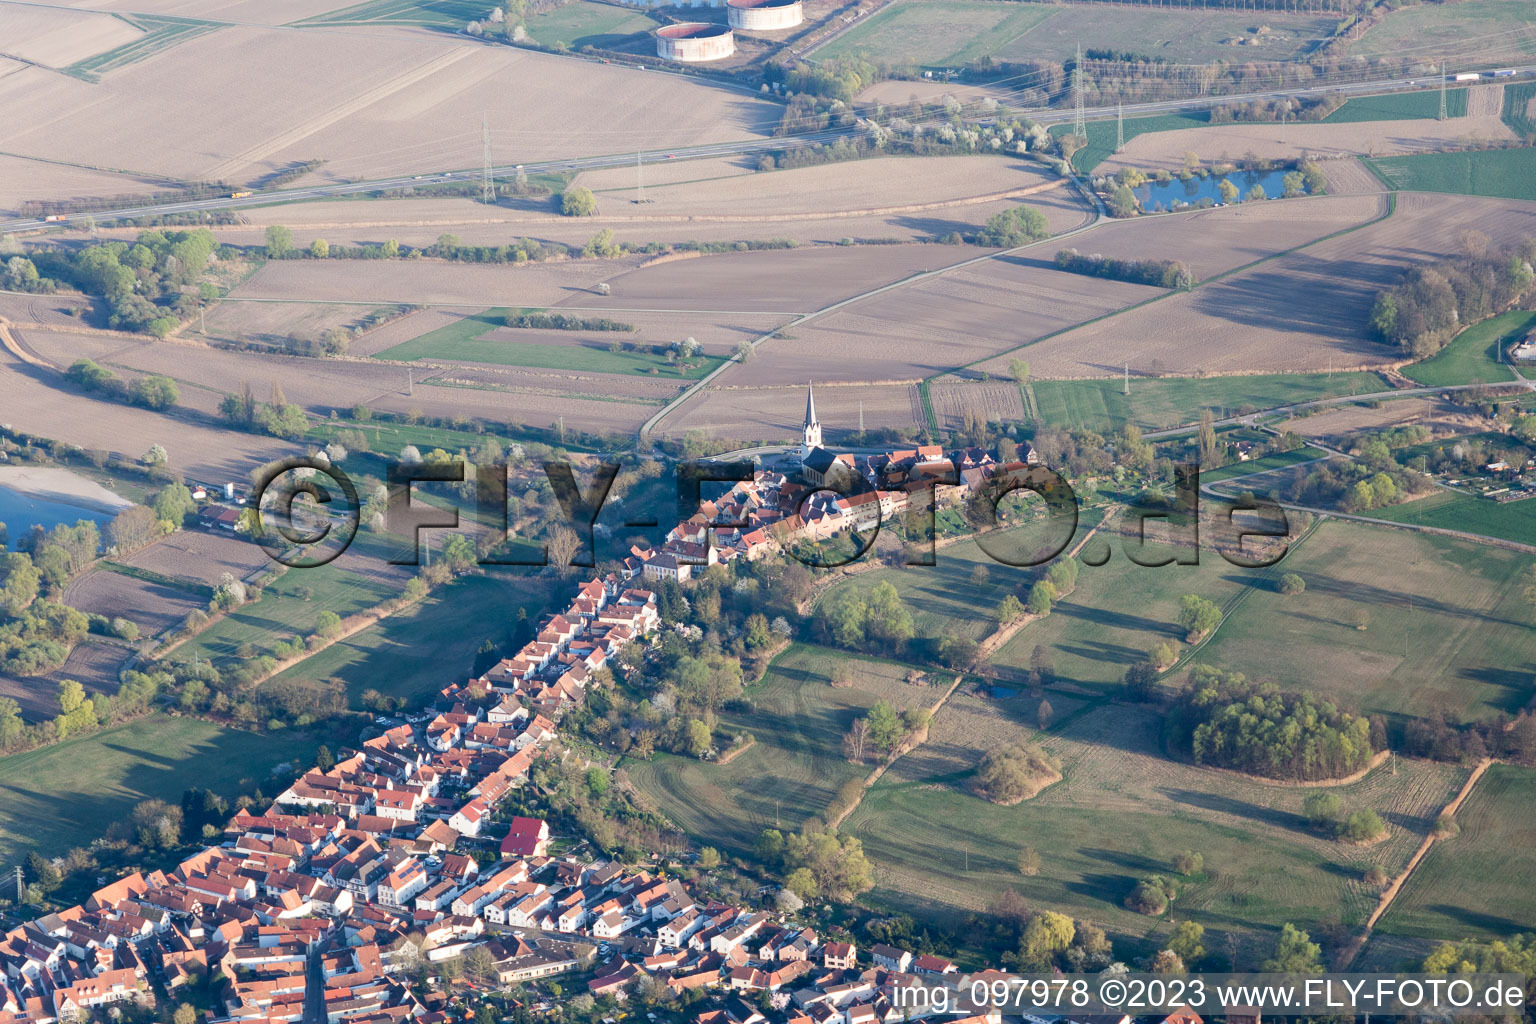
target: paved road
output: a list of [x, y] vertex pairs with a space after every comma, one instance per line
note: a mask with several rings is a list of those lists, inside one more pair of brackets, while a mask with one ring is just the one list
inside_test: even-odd
[[[480, 170], [458, 170], [425, 175], [404, 175], [346, 183], [310, 186], [296, 189], [260, 191], [241, 199], [225, 194], [206, 199], [118, 208], [88, 214], [100, 221], [218, 210], [234, 210], [280, 203], [367, 194], [376, 191], [438, 183], [472, 183], [480, 179]], [[1400, 77], [1366, 82], [1313, 86], [1125, 105], [1124, 113], [1134, 116], [1204, 108], [1223, 103], [1239, 103], [1257, 99], [1379, 93], [1418, 88], [1429, 80]], [[859, 133], [863, 128], [856, 127], [783, 137], [769, 137], [675, 149], [642, 151], [639, 155], [643, 161], [652, 163], [672, 158], [694, 158], [741, 155], [808, 146]], [[493, 172], [502, 179], [515, 173], [518, 166], [530, 173], [593, 169], [634, 164], [636, 152], [614, 154], [494, 167]], [[1020, 111], [1041, 124], [1068, 122], [1075, 116], [1070, 110], [1036, 108]], [[37, 217], [0, 222], [0, 232], [45, 228], [47, 222]], [[1118, 108], [1105, 106], [1087, 109], [1086, 116], [1097, 120], [1115, 116]], [[1536, 64], [1513, 68], [1523, 76], [1536, 75]]]

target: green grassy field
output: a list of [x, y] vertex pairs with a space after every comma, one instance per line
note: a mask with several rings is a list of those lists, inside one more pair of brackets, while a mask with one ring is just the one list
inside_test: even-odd
[[366, 0], [364, 2], [293, 23], [297, 27], [328, 25], [421, 25], [459, 30], [469, 21], [484, 18], [489, 7], [471, 0]]
[[[732, 852], [747, 852], [762, 830], [769, 828], [799, 829], [807, 819], [822, 816], [844, 782], [869, 774], [870, 766], [851, 765], [841, 755], [841, 739], [854, 720], [882, 698], [901, 708], [934, 703], [942, 692], [936, 687], [911, 686], [904, 681], [906, 666], [796, 643], [777, 656], [763, 680], [747, 690], [753, 711], [724, 715], [717, 736], [749, 729], [757, 744], [726, 766], [660, 753], [651, 761], [624, 760], [624, 766], [637, 786], [652, 798], [669, 818], [696, 840]], [[851, 662], [856, 668], [855, 685], [841, 689], [829, 685], [833, 667], [840, 662]]]
[[[262, 592], [261, 600], [242, 606], [175, 652], [178, 659], [195, 656], [212, 660], [217, 666], [226, 667], [239, 656], [240, 645], [251, 643], [259, 654], [267, 654], [274, 641], [312, 634], [318, 614], [329, 610], [344, 618], [397, 596], [405, 578], [403, 571], [392, 575], [368, 575], [342, 567], [348, 560], [338, 560], [322, 566], [291, 570]], [[397, 549], [382, 537], [360, 530], [351, 550], [373, 556], [381, 561]]]
[[1516, 376], [1512, 369], [1501, 360], [1503, 346], [1516, 335], [1525, 333], [1536, 321], [1536, 312], [1515, 311], [1494, 317], [1468, 328], [1455, 337], [1439, 352], [1425, 360], [1403, 368], [1401, 373], [1418, 383], [1433, 387], [1471, 383], [1475, 381], [1494, 382], [1514, 380]]
[[11, 865], [32, 850], [52, 857], [100, 837], [108, 824], [126, 819], [136, 802], [155, 797], [177, 804], [186, 788], [203, 785], [230, 798], [238, 793], [241, 778], [260, 783], [274, 767], [286, 762], [309, 763], [317, 740], [295, 729], [261, 735], [223, 728], [201, 720], [155, 715], [83, 737], [0, 759], [0, 861]]
[[[1321, 123], [1349, 123], [1370, 121], [1437, 118], [1439, 114], [1440, 93], [1438, 89], [1408, 92], [1352, 98], [1324, 119]], [[1451, 117], [1465, 116], [1467, 109], [1467, 88], [1447, 90], [1446, 97], [1447, 114]]]
[[[1249, 570], [1230, 565], [1212, 550], [1202, 551], [1199, 565], [1142, 566], [1130, 562], [1120, 533], [1130, 521], [1124, 518], [1115, 531], [1102, 533], [1089, 544], [1102, 554], [1106, 542], [1112, 554], [1106, 565], [1082, 567], [1074, 593], [1057, 603], [1048, 617], [1026, 624], [992, 659], [1005, 676], [1025, 672], [1037, 644], [1050, 650], [1059, 680], [1102, 693], [1117, 692], [1126, 667], [1143, 660], [1148, 650], [1161, 641], [1175, 641], [1182, 649], [1184, 634], [1177, 624], [1179, 600], [1186, 594], [1198, 594], [1226, 608], [1240, 601], [1253, 591], [1272, 586], [1271, 570]], [[1155, 519], [1148, 524], [1148, 550], [1142, 560], [1150, 561], [1166, 552], [1154, 542], [1161, 530]]]
[[171, 17], [136, 14], [126, 20], [143, 30], [146, 34], [133, 41], [92, 56], [63, 69], [65, 73], [91, 81], [97, 81], [102, 75], [145, 59], [177, 44], [218, 29], [220, 25], [213, 22]]
[[[1086, 122], [1088, 143], [1073, 155], [1073, 167], [1087, 173], [1114, 153], [1117, 138], [1117, 123], [1112, 120]], [[1201, 126], [1209, 123], [1208, 112], [1195, 111], [1125, 119], [1124, 124], [1124, 137], [1128, 141], [1137, 135], [1152, 132], [1169, 131]], [[1071, 125], [1052, 126], [1051, 133], [1058, 136], [1070, 132]]]
[[497, 307], [458, 321], [375, 354], [374, 358], [404, 361], [443, 359], [517, 366], [621, 374], [642, 374], [691, 380], [701, 378], [723, 362], [722, 357], [700, 356], [686, 368], [668, 363], [665, 357], [651, 353], [648, 346], [633, 351], [609, 352], [608, 344], [628, 341], [626, 332], [568, 332], [582, 343], [567, 345], [503, 340], [485, 336], [502, 327], [506, 316], [515, 311]]
[[[999, 61], [1070, 60], [1079, 41], [1091, 40], [1095, 48], [1135, 52], [1175, 62], [1189, 62], [1293, 59], [1331, 32], [1335, 18], [1268, 12], [1262, 22], [1268, 30], [1261, 35], [1254, 31], [1260, 21], [1236, 11], [1121, 9], [1114, 18], [1105, 18], [1101, 10], [1081, 5], [1061, 7], [983, 3], [975, 0], [915, 0], [881, 11], [815, 53], [818, 59], [857, 52], [877, 61], [933, 67], [956, 67], [990, 57]], [[1256, 45], [1238, 45], [1238, 39], [1258, 39]]]
[[[1511, 551], [1435, 536], [1339, 522], [1325, 522], [1275, 568], [1300, 575], [1307, 586], [1303, 595], [1284, 596], [1274, 587], [1259, 587], [1225, 620], [1213, 640], [1196, 655], [1199, 661], [1297, 689], [1320, 693], [1367, 713], [1425, 716], [1440, 711], [1455, 719], [1486, 719], [1520, 710], [1531, 698], [1530, 666], [1536, 661], [1536, 631], [1532, 631], [1517, 579], [1533, 559]], [[1353, 617], [1362, 609], [1370, 616], [1367, 630], [1359, 630]]]
[[1528, 113], [1530, 101], [1536, 98], [1536, 82], [1526, 82], [1519, 84], [1505, 84], [1501, 114], [1501, 119], [1510, 129], [1523, 138], [1529, 139], [1536, 134], [1536, 127]]
[[1401, 53], [1423, 55], [1426, 60], [1436, 60], [1440, 54], [1452, 55], [1448, 71], [1493, 69], [1515, 57], [1536, 54], [1536, 38], [1527, 30], [1536, 26], [1536, 10], [1518, 0], [1468, 0], [1450, 7], [1437, 4], [1415, 4], [1398, 6], [1343, 53], [1355, 52], [1372, 55]]
[[570, 583], [487, 568], [486, 575], [464, 578], [410, 609], [395, 614], [353, 636], [323, 650], [274, 678], [312, 681], [342, 679], [353, 703], [365, 689], [377, 689], [383, 694], [416, 700], [467, 673], [483, 641], [506, 647], [517, 628], [519, 609], [526, 611], [527, 619], [534, 623], [547, 608], [555, 589], [568, 596]]
[[877, 61], [925, 66], [958, 66], [994, 53], [1054, 14], [1050, 7], [1031, 5], [1007, 5], [966, 0], [927, 0], [894, 4], [869, 17], [816, 53], [821, 60], [855, 53]]
[[1437, 842], [1406, 884], [1376, 928], [1380, 932], [1433, 939], [1498, 938], [1529, 930], [1536, 917], [1536, 889], [1529, 882], [1536, 873], [1536, 833], [1533, 829], [1532, 807], [1536, 807], [1536, 769], [1501, 764], [1490, 767], [1456, 817], [1462, 831], [1458, 837]]
[[1386, 383], [1378, 374], [1363, 372], [1328, 374], [1264, 375], [1225, 377], [1132, 379], [1130, 396], [1123, 395], [1123, 380], [1040, 381], [1031, 385], [1040, 416], [1047, 425], [1106, 433], [1123, 429], [1130, 421], [1145, 430], [1162, 429], [1197, 423], [1200, 411], [1208, 408], [1220, 417], [1331, 397], [1388, 390]]
[[[1350, 847], [1325, 840], [1306, 828], [1299, 813], [1306, 790], [1269, 785], [1172, 761], [1162, 754], [1158, 716], [1144, 708], [1107, 703], [1064, 714], [1039, 740], [1062, 764], [1063, 780], [1011, 808], [985, 802], [956, 783], [943, 760], [924, 762], [927, 745], [902, 760], [875, 785], [843, 828], [860, 839], [877, 866], [877, 887], [869, 898], [878, 905], [952, 920], [983, 907], [1007, 886], [1016, 889], [1032, 907], [1049, 908], [1097, 923], [1113, 934], [1120, 957], [1149, 953], [1168, 932], [1169, 922], [1130, 912], [1122, 902], [1139, 878], [1151, 873], [1171, 873], [1171, 860], [1184, 849], [1199, 851], [1205, 859], [1206, 873], [1183, 884], [1172, 918], [1196, 920], [1207, 928], [1206, 947], [1224, 954], [1228, 932], [1244, 952], [1273, 941], [1269, 933], [1287, 921], [1362, 921], [1375, 898], [1359, 881], [1369, 865], [1399, 869], [1467, 771], [1455, 766], [1401, 760], [1397, 776], [1383, 769], [1337, 791], [1347, 807], [1376, 809], [1394, 825], [1389, 840], [1372, 847]], [[961, 708], [973, 739], [955, 737], [955, 763], [977, 763], [989, 744], [1002, 739], [1015, 712], [1000, 705], [992, 728], [982, 726], [978, 711]], [[1015, 868], [1019, 849], [1033, 844], [1042, 859], [1039, 874], [1024, 878]], [[944, 731], [948, 705], [935, 718], [931, 736]], [[1014, 732], [1035, 732], [1013, 721]]]
[[575, 0], [550, 10], [531, 15], [525, 19], [525, 27], [531, 38], [542, 45], [554, 46], [607, 48], [654, 29], [659, 23], [642, 11], [626, 9], [611, 5]]
[[1522, 148], [1456, 153], [1421, 154], [1364, 160], [1368, 167], [1392, 187], [1406, 190], [1449, 193], [1516, 199], [1536, 199], [1536, 148]]
[[1523, 543], [1532, 543], [1536, 536], [1536, 499], [1504, 503], [1474, 495], [1441, 491], [1420, 499], [1373, 512], [1373, 516], [1398, 522], [1455, 530]]
[[1201, 473], [1201, 483], [1211, 483], [1284, 469], [1325, 456], [1329, 454], [1321, 449], [1308, 446], [1290, 451], [1277, 453], [1245, 462], [1236, 462]]
[[[953, 635], [979, 640], [997, 627], [990, 614], [1007, 594], [1026, 592], [1034, 577], [1031, 571], [997, 562], [982, 551], [975, 541], [968, 538], [935, 550], [936, 565], [893, 569], [880, 569], [862, 574], [826, 592], [823, 600], [837, 600], [849, 594], [864, 592], [882, 582], [891, 582], [912, 614], [917, 635], [933, 637]], [[985, 580], [978, 584], [972, 581], [972, 572], [979, 566], [986, 570]]]

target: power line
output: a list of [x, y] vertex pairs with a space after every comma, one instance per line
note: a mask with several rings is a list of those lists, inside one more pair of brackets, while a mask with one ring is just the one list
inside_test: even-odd
[[487, 204], [494, 204], [496, 200], [492, 163], [491, 143], [487, 116], [483, 115], [482, 124], [483, 167], [482, 172], [482, 201]]
[[1074, 102], [1074, 113], [1073, 132], [1074, 136], [1086, 139], [1084, 83], [1083, 78], [1083, 58], [1081, 44], [1078, 42], [1072, 83]]

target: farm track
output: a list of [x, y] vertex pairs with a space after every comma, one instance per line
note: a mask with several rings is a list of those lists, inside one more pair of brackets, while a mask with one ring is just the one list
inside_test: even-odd
[[[1394, 878], [1381, 895], [1377, 906], [1367, 920], [1362, 933], [1341, 951], [1335, 965], [1335, 971], [1346, 971], [1358, 956], [1368, 942], [1374, 928], [1411, 876], [1427, 855], [1438, 838], [1432, 832], [1425, 837], [1400, 874]], [[1479, 761], [1458, 793], [1443, 809], [1440, 816], [1448, 818], [1456, 814], [1494, 761], [1488, 757]]]
[[[859, 799], [846, 808], [834, 819], [828, 823], [830, 828], [835, 830], [856, 810], [862, 801], [863, 797], [900, 758], [921, 746], [924, 741], [920, 740], [907, 749], [898, 748], [896, 752], [875, 768], [867, 778], [863, 781]], [[963, 674], [957, 674], [953, 682], [947, 690], [929, 710], [930, 723], [943, 708], [945, 704], [965, 680]], [[927, 731], [925, 727], [924, 740]]]

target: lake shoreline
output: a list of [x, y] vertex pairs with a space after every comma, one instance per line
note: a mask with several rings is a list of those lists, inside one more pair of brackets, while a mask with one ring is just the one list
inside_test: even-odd
[[0, 487], [32, 501], [58, 503], [98, 513], [115, 514], [133, 506], [133, 502], [107, 489], [96, 482], [65, 469], [54, 467], [0, 466]]

